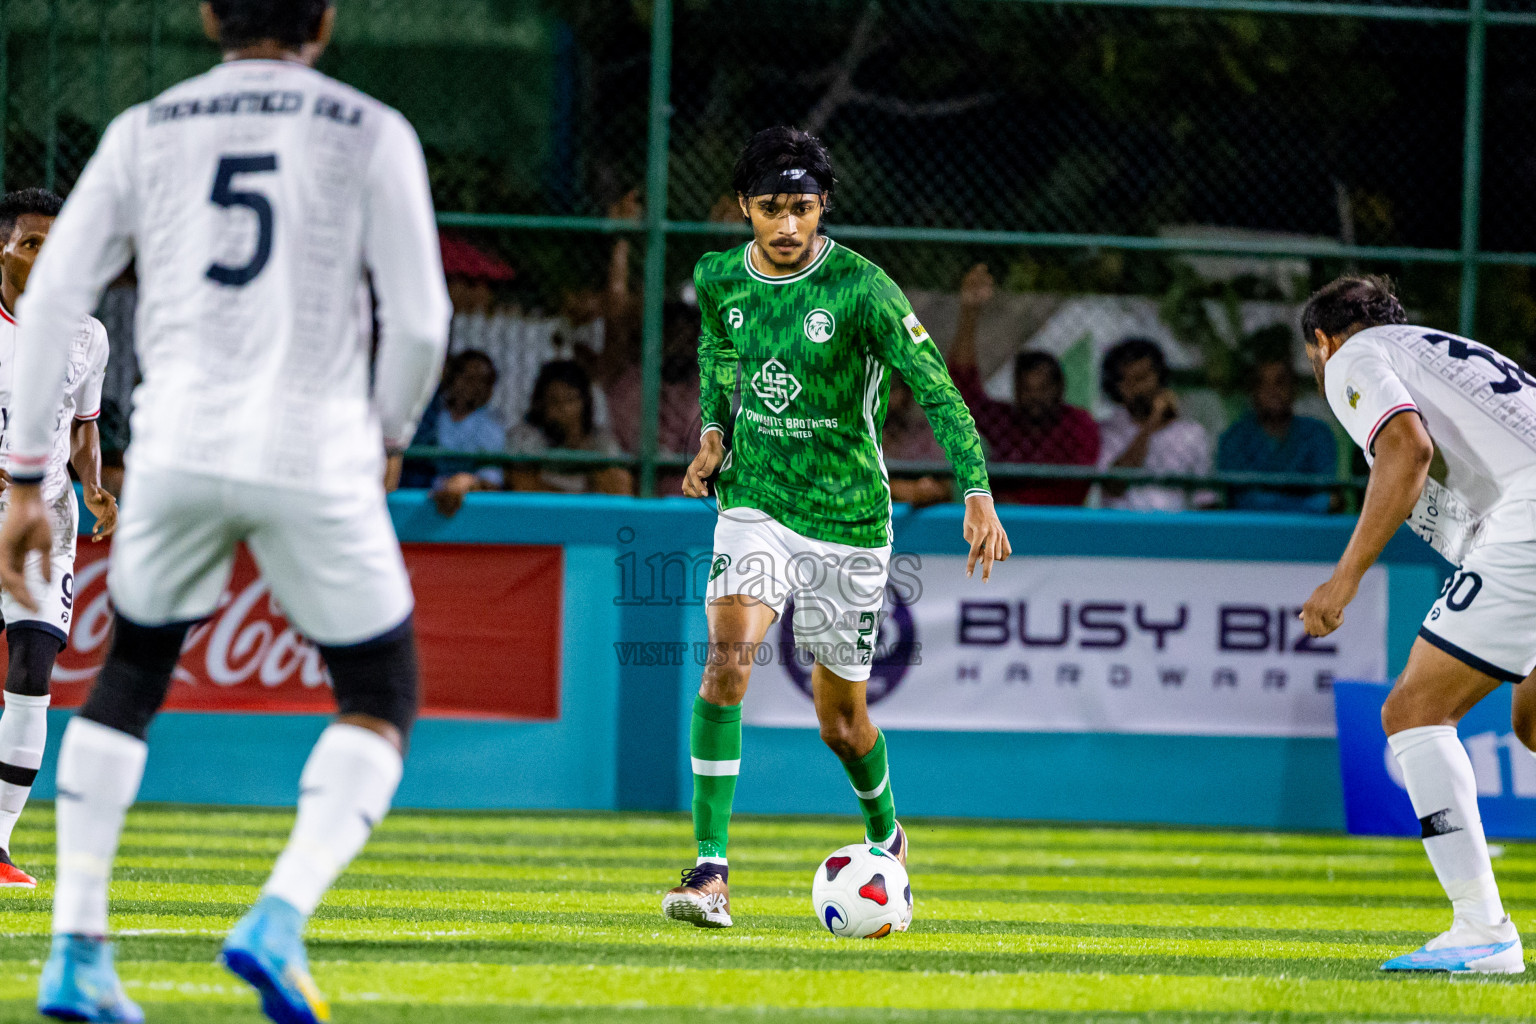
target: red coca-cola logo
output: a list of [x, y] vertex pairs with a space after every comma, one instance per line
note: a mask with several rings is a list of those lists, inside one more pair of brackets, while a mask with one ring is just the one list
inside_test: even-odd
[[[562, 552], [556, 546], [404, 545], [405, 558], [417, 599], [416, 617], [424, 715], [558, 718]], [[215, 615], [189, 632], [166, 704], [168, 710], [328, 713], [335, 708], [329, 678], [318, 650], [287, 621], [248, 552], [241, 548]], [[53, 677], [55, 707], [75, 707], [82, 703], [107, 653], [113, 616], [107, 585], [109, 543], [93, 544], [82, 539], [77, 557], [74, 590], [75, 619], [68, 647], [61, 653]]]

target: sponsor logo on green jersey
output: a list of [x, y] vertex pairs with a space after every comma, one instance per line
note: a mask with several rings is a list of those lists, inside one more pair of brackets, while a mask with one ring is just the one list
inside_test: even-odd
[[913, 312], [908, 314], [902, 318], [902, 323], [911, 337], [914, 343], [919, 344], [931, 337]]
[[775, 413], [783, 413], [794, 399], [801, 393], [802, 387], [800, 382], [777, 358], [769, 358], [751, 378], [751, 384], [755, 394], [761, 399], [766, 407]]

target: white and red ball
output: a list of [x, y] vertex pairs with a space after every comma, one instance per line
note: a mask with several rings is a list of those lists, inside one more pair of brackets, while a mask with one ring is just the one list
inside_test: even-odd
[[818, 921], [835, 936], [850, 938], [881, 938], [907, 929], [912, 917], [912, 895], [907, 871], [893, 856], [876, 846], [867, 843], [846, 846], [834, 852], [817, 868], [812, 885], [812, 905]]

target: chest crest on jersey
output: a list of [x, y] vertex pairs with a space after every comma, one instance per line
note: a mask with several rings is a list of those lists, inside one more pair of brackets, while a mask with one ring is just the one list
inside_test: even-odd
[[816, 308], [807, 313], [803, 322], [804, 335], [815, 344], [823, 344], [831, 340], [835, 333], [836, 327], [836, 320], [832, 313], [824, 308]]

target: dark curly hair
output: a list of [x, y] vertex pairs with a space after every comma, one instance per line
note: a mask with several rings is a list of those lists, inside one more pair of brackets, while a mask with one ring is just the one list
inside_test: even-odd
[[802, 130], [787, 126], [775, 126], [758, 132], [749, 139], [738, 158], [732, 173], [731, 187], [738, 195], [749, 195], [756, 184], [771, 173], [803, 168], [822, 190], [824, 208], [829, 210], [836, 181], [829, 151], [820, 139]]
[[572, 439], [565, 436], [561, 427], [547, 418], [545, 408], [550, 386], [556, 383], [563, 383], [578, 391], [582, 399], [582, 430], [586, 434], [593, 432], [594, 398], [590, 377], [578, 363], [572, 360], [556, 360], [543, 364], [534, 384], [525, 421], [542, 432], [549, 444], [554, 447], [563, 447]]
[[264, 40], [275, 40], [287, 46], [298, 48], [316, 39], [326, 10], [332, 6], [331, 0], [210, 0], [212, 9], [220, 24], [220, 45], [227, 49], [236, 49]]
[[1169, 369], [1166, 358], [1160, 346], [1153, 340], [1142, 337], [1131, 337], [1120, 341], [1106, 352], [1101, 369], [1101, 386], [1106, 396], [1119, 405], [1122, 401], [1119, 386], [1125, 370], [1130, 365], [1143, 359], [1151, 359], [1161, 387], [1166, 387], [1169, 379]]
[[1315, 331], [1320, 330], [1330, 337], [1341, 335], [1353, 328], [1357, 330], [1382, 325], [1407, 323], [1407, 317], [1388, 277], [1376, 275], [1348, 275], [1339, 277], [1313, 294], [1305, 306], [1302, 318], [1303, 339], [1309, 344], [1315, 344]]
[[18, 219], [25, 215], [36, 215], [55, 218], [62, 209], [63, 201], [57, 194], [43, 188], [28, 188], [7, 193], [0, 197], [0, 245], [8, 240]]

